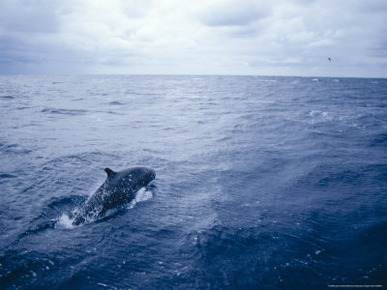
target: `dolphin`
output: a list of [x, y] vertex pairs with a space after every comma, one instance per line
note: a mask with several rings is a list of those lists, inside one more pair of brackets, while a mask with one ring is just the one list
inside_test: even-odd
[[144, 167], [134, 167], [122, 171], [116, 172], [109, 168], [104, 169], [107, 174], [107, 177], [105, 181], [97, 190], [86, 202], [82, 209], [76, 215], [72, 223], [74, 225], [78, 225], [95, 217], [100, 216], [108, 210], [131, 201], [135, 196], [135, 194], [140, 188], [145, 187], [157, 176], [154, 170]]

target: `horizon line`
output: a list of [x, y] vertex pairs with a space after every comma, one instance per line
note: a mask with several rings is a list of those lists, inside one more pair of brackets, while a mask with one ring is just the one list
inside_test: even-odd
[[188, 76], [217, 77], [221, 76], [226, 77], [275, 77], [284, 78], [288, 77], [299, 78], [328, 78], [339, 79], [337, 78], [346, 79], [383, 79], [387, 79], [387, 77], [373, 76], [338, 76], [316, 75], [312, 75], [308, 76], [302, 75], [275, 75], [245, 74], [200, 74], [194, 73], [190, 74], [188, 73], [184, 74], [162, 73], [52, 73], [48, 74], [42, 73], [7, 73], [9, 74], [0, 73], [0, 76]]

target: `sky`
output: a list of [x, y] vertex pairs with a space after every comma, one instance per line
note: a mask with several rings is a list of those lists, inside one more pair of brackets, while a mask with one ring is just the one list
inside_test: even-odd
[[387, 0], [175, 0], [0, 0], [0, 74], [190, 74], [313, 76], [354, 77], [387, 77]]

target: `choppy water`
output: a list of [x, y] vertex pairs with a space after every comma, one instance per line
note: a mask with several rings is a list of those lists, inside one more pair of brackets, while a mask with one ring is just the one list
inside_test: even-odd
[[[171, 289], [257, 288], [262, 289], [325, 289], [330, 285], [349, 284], [386, 285], [387, 269], [387, 79], [361, 79], [195, 76], [0, 76], [0, 227], [0, 288], [16, 288]], [[156, 170], [157, 178], [148, 189], [142, 189], [135, 200], [109, 217], [79, 226], [71, 226], [71, 216], [106, 178], [103, 168], [124, 169], [134, 165], [145, 165]]]

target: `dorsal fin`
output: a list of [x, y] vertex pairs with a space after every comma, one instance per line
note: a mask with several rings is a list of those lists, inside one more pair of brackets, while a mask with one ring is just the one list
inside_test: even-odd
[[109, 177], [111, 177], [115, 175], [117, 173], [115, 172], [111, 169], [110, 168], [106, 168], [104, 169], [108, 176]]

